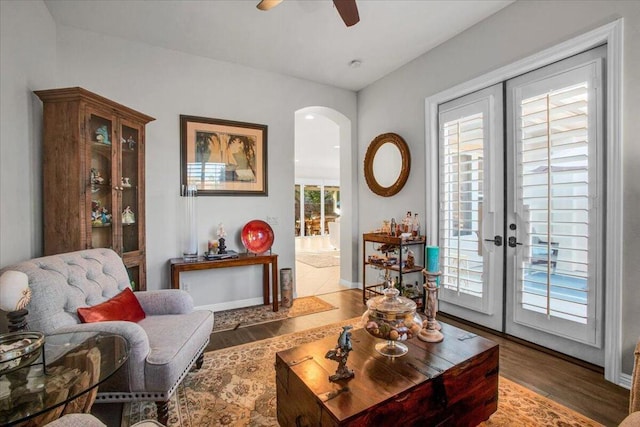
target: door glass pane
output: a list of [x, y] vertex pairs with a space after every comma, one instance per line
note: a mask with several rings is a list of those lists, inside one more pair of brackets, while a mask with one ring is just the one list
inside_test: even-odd
[[88, 129], [91, 142], [91, 167], [90, 171], [91, 211], [88, 216], [91, 222], [91, 247], [96, 248], [113, 248], [112, 233], [112, 172], [113, 124], [111, 120], [92, 113], [89, 118]]
[[122, 204], [123, 210], [121, 219], [122, 223], [123, 252], [129, 252], [139, 250], [139, 232], [138, 228], [139, 212], [138, 200], [139, 170], [138, 164], [139, 154], [139, 132], [137, 128], [127, 126], [123, 124], [121, 132], [121, 148], [122, 174], [120, 186], [122, 189]]
[[588, 320], [589, 231], [590, 217], [589, 207], [590, 181], [589, 175], [591, 154], [589, 144], [588, 82], [584, 81], [522, 99], [520, 103], [520, 137], [517, 143], [517, 197], [528, 226], [528, 252], [520, 264], [521, 296], [520, 304], [523, 309], [579, 323], [586, 324]]
[[309, 236], [321, 234], [321, 192], [319, 186], [305, 185], [304, 188], [304, 204], [305, 226], [305, 235]]
[[443, 141], [441, 161], [441, 174], [440, 195], [441, 205], [440, 238], [442, 254], [442, 270], [441, 285], [450, 290], [482, 298], [483, 294], [483, 261], [479, 242], [483, 196], [484, 124], [483, 113], [477, 113], [446, 122], [442, 126]]
[[337, 186], [325, 186], [324, 189], [324, 224], [325, 234], [329, 234], [329, 222], [335, 222], [339, 218], [340, 214], [340, 188]]

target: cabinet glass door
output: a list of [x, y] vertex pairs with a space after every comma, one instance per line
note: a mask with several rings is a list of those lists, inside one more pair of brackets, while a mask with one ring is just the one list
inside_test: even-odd
[[121, 204], [122, 210], [120, 220], [122, 227], [122, 243], [123, 253], [138, 251], [140, 248], [140, 229], [139, 225], [140, 215], [140, 181], [141, 177], [140, 172], [139, 157], [140, 143], [140, 129], [132, 124], [123, 123], [121, 130], [121, 138], [120, 142], [121, 152], [121, 174], [119, 186], [121, 193]]
[[90, 208], [89, 217], [90, 223], [88, 240], [92, 248], [113, 248], [114, 243], [113, 234], [113, 210], [112, 181], [114, 176], [113, 151], [113, 140], [114, 120], [106, 114], [102, 114], [98, 112], [89, 112], [88, 119], [87, 139], [90, 147]]

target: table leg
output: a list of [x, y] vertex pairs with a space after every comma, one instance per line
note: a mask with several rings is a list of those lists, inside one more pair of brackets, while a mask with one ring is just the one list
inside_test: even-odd
[[171, 266], [171, 288], [174, 289], [179, 289], [180, 287], [179, 276], [180, 272], [175, 266]]
[[278, 303], [278, 271], [277, 256], [274, 256], [272, 263], [272, 282], [273, 304], [273, 311], [276, 312], [279, 310]]
[[268, 263], [264, 263], [263, 265], [262, 263], [263, 271], [263, 304], [265, 305], [269, 305], [270, 303], [270, 298], [269, 294], [270, 290], [269, 285], [269, 265]]

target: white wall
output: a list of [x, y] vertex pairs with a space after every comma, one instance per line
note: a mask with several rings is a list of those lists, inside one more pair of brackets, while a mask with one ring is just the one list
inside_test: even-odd
[[[214, 237], [218, 223], [223, 222], [228, 235], [227, 248], [244, 251], [240, 238], [240, 232], [244, 224], [252, 219], [276, 218], [277, 223], [271, 222], [275, 236], [273, 251], [279, 254], [279, 267], [294, 267], [293, 189], [294, 175], [294, 119], [296, 110], [311, 105], [323, 105], [341, 112], [355, 122], [356, 118], [356, 95], [352, 92], [228, 63], [222, 62], [66, 27], [58, 26], [58, 86], [80, 86], [156, 118], [147, 127], [146, 159], [147, 229], [147, 277], [149, 290], [169, 287], [168, 259], [180, 255], [178, 242], [181, 213], [179, 207], [180, 159], [179, 114], [185, 114], [264, 124], [268, 124], [268, 197], [198, 197], [198, 219], [201, 251], [205, 249], [207, 240]], [[181, 276], [198, 305], [245, 305], [249, 302], [261, 303], [261, 266], [185, 273]]]
[[[180, 155], [179, 115], [184, 114], [268, 124], [268, 197], [200, 197], [198, 217], [202, 251], [221, 221], [228, 232], [228, 249], [243, 250], [239, 235], [243, 225], [251, 219], [276, 218], [274, 252], [279, 254], [279, 267], [294, 267], [293, 196], [294, 168], [294, 112], [307, 106], [322, 105], [339, 111], [355, 124], [356, 117], [356, 93], [349, 91], [227, 63], [212, 60], [62, 26], [57, 28], [44, 4], [39, 1], [2, 1], [2, 52], [1, 71], [2, 81], [1, 152], [2, 202], [0, 267], [42, 254], [41, 158], [40, 149], [42, 114], [40, 101], [32, 94], [32, 90], [72, 86], [79, 86], [157, 118], [147, 126], [146, 176], [147, 188], [147, 277], [149, 289], [169, 288], [168, 259], [179, 256], [178, 233], [181, 218], [179, 190]], [[261, 303], [261, 266], [216, 271], [183, 274], [197, 305]], [[349, 138], [355, 141], [355, 125]]]
[[[382, 132], [396, 132], [403, 136], [411, 148], [412, 171], [406, 188], [397, 195], [389, 199], [378, 197], [368, 190], [364, 182], [360, 183], [360, 221], [362, 232], [374, 227], [383, 219], [400, 215], [405, 211], [417, 209], [420, 213], [425, 211], [425, 118], [424, 104], [425, 98], [494, 69], [511, 63], [619, 18], [624, 17], [624, 79], [623, 83], [624, 103], [622, 110], [624, 115], [624, 195], [625, 203], [624, 228], [626, 236], [640, 236], [640, 167], [640, 144], [636, 144], [640, 131], [640, 69], [640, 3], [633, 1], [565, 1], [543, 2], [520, 1], [513, 4], [358, 93], [359, 156], [361, 162], [370, 140]], [[640, 250], [640, 239], [632, 238], [624, 241], [623, 304], [623, 371], [630, 374], [633, 361], [633, 349], [640, 333], [640, 265], [637, 261]]]
[[32, 90], [52, 85], [55, 81], [55, 43], [56, 31], [54, 22], [43, 2], [14, 2], [0, 1], [0, 94], [0, 267], [41, 254], [42, 249], [41, 162], [40, 142], [41, 138], [42, 108], [39, 99], [33, 94]]

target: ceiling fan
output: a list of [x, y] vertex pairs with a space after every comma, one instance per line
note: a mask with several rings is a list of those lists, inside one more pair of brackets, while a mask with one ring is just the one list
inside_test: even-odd
[[[347, 27], [353, 26], [360, 21], [356, 0], [333, 0], [334, 5]], [[282, 2], [284, 0], [261, 0], [257, 6], [258, 9], [265, 11], [269, 10]]]

